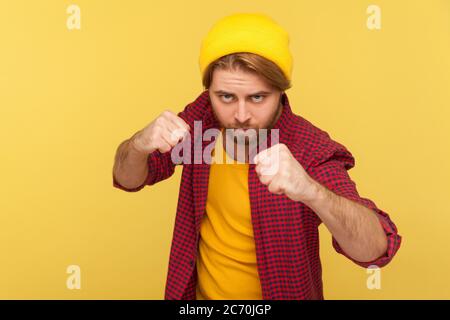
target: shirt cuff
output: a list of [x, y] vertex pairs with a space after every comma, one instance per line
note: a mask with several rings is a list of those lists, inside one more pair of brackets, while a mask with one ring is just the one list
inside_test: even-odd
[[383, 255], [372, 261], [366, 262], [361, 262], [354, 259], [347, 254], [340, 246], [333, 236], [332, 241], [333, 246], [337, 252], [343, 255], [358, 265], [362, 267], [367, 268], [370, 266], [375, 266], [380, 268], [388, 264], [392, 259], [398, 250], [400, 246], [401, 242], [401, 236], [397, 232], [396, 228], [390, 220], [386, 213], [377, 208], [370, 208], [375, 211], [383, 229], [387, 237], [387, 250]]
[[148, 179], [145, 180], [144, 183], [137, 187], [133, 188], [128, 188], [121, 185], [116, 179], [113, 174], [113, 187], [120, 189], [127, 192], [136, 192], [142, 189], [147, 183], [147, 181]]

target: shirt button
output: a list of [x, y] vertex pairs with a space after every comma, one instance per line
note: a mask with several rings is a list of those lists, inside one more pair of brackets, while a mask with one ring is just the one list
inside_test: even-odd
[[194, 266], [195, 264], [195, 260], [191, 260], [190, 262], [191, 266]]

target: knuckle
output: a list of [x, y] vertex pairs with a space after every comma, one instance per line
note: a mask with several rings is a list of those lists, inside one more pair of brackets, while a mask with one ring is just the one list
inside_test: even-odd
[[153, 128], [150, 135], [154, 137], [158, 136], [162, 130], [160, 126], [157, 126], [153, 127]]
[[161, 146], [160, 146], [159, 150], [163, 152], [166, 152], [170, 150], [170, 146], [169, 146], [165, 144]]
[[148, 141], [154, 141], [155, 143], [159, 143], [161, 139], [160, 140], [160, 135], [155, 132], [154, 134], [153, 132], [153, 134], [149, 136]]
[[156, 126], [162, 125], [163, 121], [164, 121], [162, 116], [159, 116], [159, 117], [155, 119], [155, 125], [158, 125]]

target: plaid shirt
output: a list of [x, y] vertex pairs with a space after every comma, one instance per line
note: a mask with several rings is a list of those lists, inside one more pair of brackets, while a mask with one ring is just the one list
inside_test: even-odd
[[[276, 195], [269, 192], [266, 186], [261, 183], [254, 169], [255, 164], [250, 164], [248, 178], [249, 195], [259, 276], [264, 299], [323, 299], [322, 274], [319, 252], [319, 235], [318, 230], [321, 220], [312, 210], [303, 203], [293, 201], [284, 195]], [[388, 249], [384, 255], [372, 262], [359, 262], [354, 260], [343, 251], [333, 236], [332, 243], [335, 250], [362, 267], [373, 265], [381, 267], [389, 263], [399, 248], [402, 240], [388, 214], [381, 210], [370, 200], [359, 196], [355, 184], [346, 172], [355, 165], [354, 157], [343, 145], [331, 139], [329, 135], [300, 116], [293, 114], [286, 93], [282, 95], [283, 110], [273, 129], [279, 129], [279, 142], [284, 143], [310, 176], [336, 194], [364, 205], [375, 211], [388, 238]], [[197, 275], [195, 262], [198, 248], [200, 223], [205, 212], [208, 186], [209, 163], [195, 164], [183, 164], [183, 168], [165, 291], [165, 299], [195, 299]], [[133, 189], [128, 189], [122, 186], [113, 178], [113, 185], [125, 191], [134, 192], [168, 178], [174, 173], [174, 165], [171, 160], [170, 152], [162, 153], [156, 151], [148, 156], [148, 176], [143, 185]], [[209, 91], [205, 90], [195, 101], [189, 104], [178, 115], [193, 128], [193, 120], [202, 121], [202, 133], [209, 128], [221, 128], [213, 114], [209, 98]], [[195, 151], [193, 138], [191, 141], [191, 156], [204, 150]], [[202, 141], [204, 149], [211, 141]], [[269, 134], [267, 147], [271, 147]]]

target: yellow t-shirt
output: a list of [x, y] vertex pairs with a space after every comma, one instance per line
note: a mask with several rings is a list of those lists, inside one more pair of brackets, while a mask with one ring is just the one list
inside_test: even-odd
[[222, 164], [212, 163], [210, 169], [206, 212], [201, 223], [198, 255], [197, 260], [197, 271], [198, 279], [196, 291], [197, 300], [214, 299], [262, 299], [262, 295], [257, 266], [248, 187], [248, 164], [239, 163], [228, 164], [224, 161], [234, 161], [224, 150], [220, 135], [213, 151], [213, 156], [220, 156], [224, 156]]

